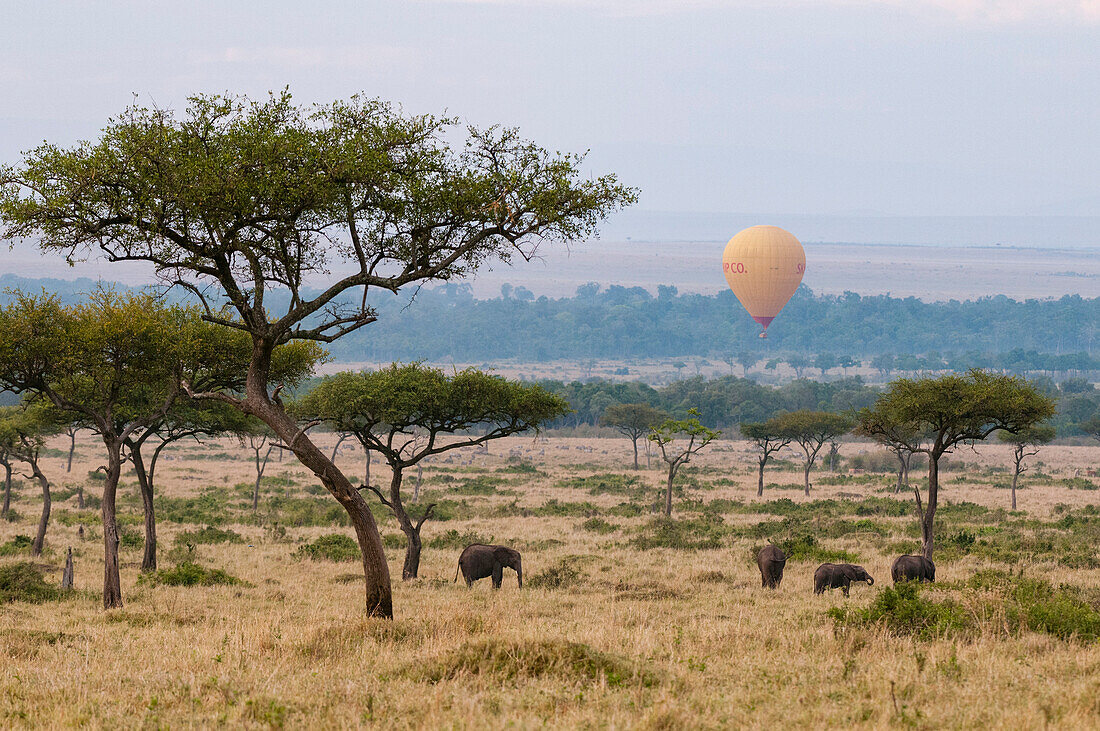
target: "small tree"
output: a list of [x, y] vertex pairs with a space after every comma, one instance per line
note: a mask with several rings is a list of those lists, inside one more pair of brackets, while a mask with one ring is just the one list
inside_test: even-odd
[[327, 422], [335, 429], [352, 433], [367, 450], [379, 452], [393, 470], [388, 494], [369, 484], [359, 489], [370, 489], [393, 513], [408, 540], [402, 574], [404, 581], [417, 577], [422, 547], [420, 531], [436, 504], [428, 504], [418, 516], [411, 516], [403, 503], [401, 491], [404, 470], [429, 456], [464, 447], [486, 444], [491, 440], [530, 430], [569, 412], [566, 400], [537, 386], [513, 382], [472, 369], [446, 376], [442, 371], [417, 364], [395, 365], [373, 372], [341, 373], [324, 380], [301, 399], [294, 409], [302, 418]]
[[[196, 438], [237, 430], [244, 417], [241, 413], [220, 402], [197, 402], [186, 398], [175, 401], [164, 417], [144, 428], [138, 427], [125, 442], [137, 479], [142, 498], [145, 528], [145, 536], [143, 556], [141, 567], [142, 572], [156, 571], [157, 566], [157, 537], [154, 498], [156, 468], [161, 454], [168, 445], [186, 438]], [[156, 444], [146, 464], [144, 446], [153, 439]]]
[[759, 362], [760, 358], [757, 354], [751, 351], [740, 351], [736, 357], [737, 363], [741, 365], [743, 370], [743, 377], [747, 378], [748, 369], [754, 366]]
[[822, 378], [828, 371], [838, 366], [839, 362], [836, 356], [831, 353], [820, 353], [814, 358], [813, 365], [820, 370]]
[[1080, 424], [1080, 427], [1083, 432], [1097, 440], [1100, 441], [1100, 412], [1094, 416]]
[[740, 427], [742, 435], [751, 441], [759, 451], [758, 460], [758, 497], [762, 497], [764, 488], [764, 472], [766, 465], [777, 452], [790, 444], [794, 436], [787, 432], [784, 425], [775, 417], [765, 422], [749, 423], [742, 423]]
[[253, 453], [254, 468], [256, 473], [251, 498], [253, 513], [258, 510], [260, 488], [263, 476], [273, 450], [277, 448], [278, 439], [266, 424], [259, 420], [250, 418], [243, 427], [239, 429], [238, 434]]
[[922, 555], [931, 561], [934, 547], [934, 519], [938, 503], [938, 467], [940, 458], [961, 443], [984, 440], [996, 430], [1021, 433], [1054, 415], [1054, 401], [1022, 379], [973, 370], [965, 375], [954, 374], [933, 378], [896, 380], [890, 383], [873, 407], [860, 411], [858, 431], [885, 444], [901, 446], [911, 453], [921, 452], [927, 454], [929, 462], [927, 500], [922, 502], [919, 488], [914, 490], [922, 537]]
[[66, 472], [71, 474], [72, 465], [75, 449], [75, 442], [77, 433], [87, 428], [86, 425], [79, 422], [72, 422], [64, 426], [63, 431], [70, 440], [70, 444], [67, 459]]
[[7, 518], [10, 509], [13, 471], [16, 459], [15, 450], [19, 443], [18, 431], [14, 427], [13, 422], [19, 412], [19, 407], [13, 406], [0, 407], [0, 465], [5, 469], [4, 494], [0, 511], [0, 519]]
[[[52, 507], [50, 484], [48, 479], [41, 469], [40, 455], [46, 436], [59, 432], [56, 416], [45, 404], [32, 402], [6, 410], [0, 423], [0, 451], [5, 451], [7, 458], [25, 463], [30, 469], [31, 473], [25, 476], [38, 482], [42, 492], [42, 508], [36, 534], [32, 544], [32, 556], [37, 557], [42, 553]], [[10, 481], [10, 463], [7, 473]]]
[[708, 428], [699, 423], [697, 408], [688, 410], [688, 418], [681, 420], [669, 418], [658, 426], [652, 427], [648, 437], [651, 442], [655, 443], [668, 467], [668, 475], [666, 489], [664, 513], [666, 517], [671, 517], [673, 484], [679, 469], [690, 461], [691, 457], [698, 453], [722, 433]]
[[793, 441], [799, 444], [803, 449], [804, 489], [807, 497], [810, 493], [809, 475], [821, 449], [825, 443], [851, 430], [854, 425], [852, 419], [840, 414], [816, 411], [801, 410], [781, 415], [776, 418], [780, 432], [789, 435]]
[[649, 434], [653, 427], [658, 425], [668, 418], [668, 414], [663, 411], [645, 403], [632, 403], [628, 404], [614, 404], [607, 407], [600, 419], [600, 424], [612, 427], [631, 440], [633, 449], [633, 466], [635, 470], [639, 469], [638, 452], [638, 439]]
[[1056, 437], [1056, 431], [1053, 427], [1038, 424], [1016, 433], [1001, 431], [998, 438], [1003, 442], [1013, 447], [1013, 474], [1011, 486], [1011, 508], [1014, 512], [1017, 508], [1017, 501], [1016, 492], [1019, 478], [1027, 469], [1024, 460], [1028, 457], [1038, 454], [1041, 446], [1049, 443]]

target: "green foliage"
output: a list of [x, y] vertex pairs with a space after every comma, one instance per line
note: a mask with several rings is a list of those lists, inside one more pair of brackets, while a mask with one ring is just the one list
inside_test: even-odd
[[620, 527], [599, 517], [592, 517], [582, 523], [581, 528], [587, 531], [603, 535], [609, 534], [617, 531]]
[[314, 541], [303, 545], [298, 548], [294, 555], [298, 559], [323, 560], [340, 562], [362, 560], [362, 555], [359, 545], [355, 540], [344, 534], [329, 534], [321, 536]]
[[835, 549], [827, 549], [820, 545], [815, 536], [808, 534], [802, 534], [779, 541], [778, 545], [788, 557], [788, 561], [803, 561], [821, 563], [858, 563], [859, 557], [852, 553], [845, 550]]
[[60, 599], [64, 594], [58, 587], [45, 581], [42, 572], [36, 564], [30, 562], [0, 563], [0, 604], [11, 602], [17, 602], [40, 603]]
[[455, 529], [450, 529], [426, 541], [428, 547], [435, 549], [460, 549], [472, 544], [486, 544], [491, 545], [495, 542], [493, 536], [484, 536], [471, 529], [461, 533]]
[[137, 584], [147, 586], [157, 586], [161, 585], [194, 587], [198, 586], [207, 587], [221, 585], [244, 585], [248, 583], [219, 569], [208, 569], [193, 562], [183, 562], [170, 569], [160, 569], [154, 572], [141, 574]]
[[576, 566], [576, 560], [572, 558], [566, 558], [541, 572], [530, 576], [526, 582], [527, 587], [535, 589], [547, 589], [552, 590], [569, 588], [575, 585], [581, 580], [582, 574]]
[[232, 530], [226, 530], [208, 525], [201, 529], [190, 531], [182, 531], [175, 536], [174, 542], [179, 545], [202, 544], [243, 543], [244, 537]]
[[664, 517], [655, 518], [640, 529], [639, 533], [628, 542], [630, 546], [642, 550], [661, 548], [684, 550], [717, 549], [722, 546], [725, 538], [730, 534], [730, 529], [722, 524], [721, 518], [704, 516], [698, 519], [685, 519], [675, 520]]
[[23, 535], [16, 535], [11, 539], [0, 545], [0, 556], [12, 556], [30, 552], [33, 541], [29, 536]]
[[863, 609], [840, 607], [829, 610], [829, 615], [840, 625], [881, 627], [894, 634], [914, 636], [921, 639], [976, 635], [983, 632], [994, 634], [1006, 632], [1017, 634], [1025, 630], [1049, 634], [1063, 640], [1075, 640], [1092, 643], [1100, 639], [1100, 614], [1082, 588], [1066, 585], [1055, 587], [1048, 581], [995, 571], [984, 571], [973, 575], [960, 589], [971, 596], [965, 607], [953, 599], [934, 600], [925, 596], [936, 586], [907, 582], [894, 587], [881, 589], [871, 605]]
[[516, 494], [512, 490], [499, 490], [498, 486], [508, 483], [507, 481], [499, 477], [487, 475], [481, 475], [463, 481], [450, 488], [448, 492], [465, 495], [476, 495], [483, 496], [507, 494]]
[[645, 492], [645, 485], [638, 476], [615, 473], [599, 473], [591, 475], [568, 478], [559, 482], [557, 486], [566, 488], [587, 490], [591, 495], [610, 494], [625, 495], [633, 497], [637, 497]]

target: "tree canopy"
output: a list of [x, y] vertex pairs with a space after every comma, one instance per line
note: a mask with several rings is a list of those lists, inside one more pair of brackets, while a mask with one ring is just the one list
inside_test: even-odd
[[631, 440], [633, 448], [633, 469], [639, 469], [637, 442], [639, 438], [647, 435], [652, 428], [659, 425], [669, 417], [667, 413], [646, 403], [629, 403], [609, 405], [600, 418], [600, 424], [612, 427]]

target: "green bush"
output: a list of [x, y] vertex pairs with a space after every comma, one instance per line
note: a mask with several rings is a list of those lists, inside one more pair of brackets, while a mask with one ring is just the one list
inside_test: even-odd
[[619, 528], [618, 526], [598, 517], [592, 517], [582, 523], [581, 526], [584, 530], [604, 535], [617, 531]]
[[715, 549], [721, 547], [723, 540], [731, 531], [723, 524], [721, 518], [716, 516], [704, 516], [698, 519], [675, 520], [665, 517], [655, 518], [641, 528], [640, 534], [630, 540], [629, 545], [642, 550], [658, 548], [667, 548], [683, 550]]
[[575, 560], [566, 559], [561, 561], [556, 565], [530, 577], [527, 582], [527, 587], [539, 589], [558, 589], [567, 588], [578, 583], [581, 577], [581, 572], [575, 567]]
[[879, 626], [894, 634], [915, 636], [921, 639], [928, 639], [969, 635], [977, 632], [977, 627], [971, 614], [951, 600], [933, 601], [922, 597], [918, 584], [906, 581], [896, 586], [881, 589], [870, 606], [860, 609], [844, 606], [831, 608], [827, 613], [838, 625], [859, 626]]
[[174, 542], [179, 545], [199, 544], [244, 543], [244, 537], [232, 530], [225, 530], [209, 525], [199, 530], [179, 532], [175, 537]]
[[189, 586], [243, 585], [247, 583], [219, 569], [207, 569], [193, 562], [182, 562], [173, 568], [158, 570], [154, 572], [142, 574], [138, 580], [138, 585], [156, 586], [160, 585], [177, 586]]
[[814, 535], [807, 534], [800, 534], [781, 541], [777, 543], [787, 556], [789, 561], [804, 561], [820, 563], [857, 563], [860, 557], [843, 549], [828, 549], [821, 546]]
[[300, 546], [294, 554], [298, 559], [325, 560], [340, 562], [360, 560], [363, 556], [356, 541], [346, 535], [340, 534], [328, 534], [320, 537], [311, 543]]
[[533, 509], [534, 514], [540, 516], [554, 516], [577, 517], [591, 516], [600, 512], [600, 508], [592, 503], [588, 502], [561, 502], [555, 498], [551, 498], [541, 506]]
[[25, 535], [16, 535], [10, 540], [0, 545], [0, 556], [11, 556], [29, 552], [33, 544], [33, 539]]
[[566, 488], [587, 490], [591, 495], [608, 494], [615, 494], [633, 496], [639, 496], [647, 489], [638, 476], [615, 473], [600, 473], [582, 477], [576, 477], [560, 481], [557, 486]]
[[463, 548], [472, 544], [483, 544], [492, 545], [494, 541], [493, 536], [483, 536], [472, 530], [468, 530], [461, 533], [455, 529], [450, 529], [445, 532], [434, 537], [427, 542], [428, 547], [435, 549], [454, 549]]
[[0, 564], [0, 603], [14, 602], [19, 601], [33, 603], [40, 603], [59, 599], [65, 594], [58, 587], [46, 582], [40, 569], [34, 564], [30, 562], [18, 562], [20, 563]]

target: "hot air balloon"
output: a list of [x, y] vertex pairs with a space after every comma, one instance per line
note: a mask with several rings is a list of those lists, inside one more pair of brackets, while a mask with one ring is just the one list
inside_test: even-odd
[[805, 253], [801, 244], [792, 234], [777, 226], [758, 225], [743, 230], [728, 241], [723, 254], [723, 269], [728, 285], [754, 320], [764, 327], [759, 337], [766, 338], [768, 326], [779, 313], [800, 285], [805, 269]]

